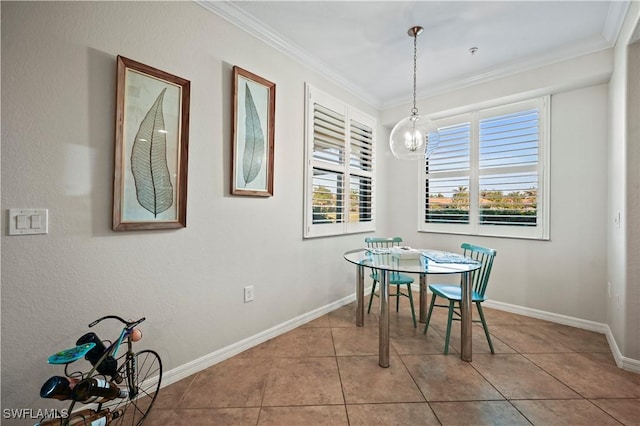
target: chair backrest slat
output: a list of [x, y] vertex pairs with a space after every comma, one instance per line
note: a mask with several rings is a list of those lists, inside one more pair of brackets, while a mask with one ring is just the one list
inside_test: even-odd
[[368, 237], [364, 239], [368, 248], [388, 248], [392, 247], [397, 246], [402, 242], [402, 237]]
[[[368, 248], [376, 249], [379, 248], [387, 248], [399, 246], [403, 241], [401, 237], [366, 237], [365, 242]], [[400, 277], [400, 273], [393, 270], [390, 274], [391, 281]]]
[[464, 255], [479, 261], [482, 265], [481, 268], [473, 272], [473, 277], [472, 279], [474, 291], [483, 297], [487, 287], [494, 259], [497, 253], [495, 249], [492, 249], [474, 245], [467, 243], [463, 243], [461, 246]]

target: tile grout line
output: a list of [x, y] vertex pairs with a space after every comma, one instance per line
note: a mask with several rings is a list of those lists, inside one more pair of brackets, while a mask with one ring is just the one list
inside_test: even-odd
[[436, 419], [439, 423], [441, 425], [443, 424], [441, 419], [440, 419], [435, 411], [432, 406], [430, 402], [416, 381], [416, 380], [411, 373], [411, 371], [407, 366], [404, 359], [402, 354], [397, 354], [400, 359], [404, 367], [407, 371], [412, 380], [424, 399], [426, 404], [430, 407], [429, 408]]
[[[475, 365], [471, 361], [471, 365], [477, 373], [491, 385], [505, 400], [512, 407], [528, 422], [532, 425], [534, 424], [526, 415], [513, 404], [512, 399], [510, 399], [505, 395], [487, 378], [478, 370]], [[522, 356], [519, 352], [507, 345], [509, 347], [515, 351], [515, 354]], [[494, 355], [496, 354], [491, 354]]]
[[331, 321], [329, 318], [330, 331], [334, 353], [334, 357], [338, 374], [343, 401], [343, 406], [345, 413], [347, 421], [347, 425], [350, 425], [349, 413], [348, 412], [346, 400], [340, 367], [339, 365], [337, 351], [335, 345], [335, 341], [333, 331], [333, 327], [331, 327]]

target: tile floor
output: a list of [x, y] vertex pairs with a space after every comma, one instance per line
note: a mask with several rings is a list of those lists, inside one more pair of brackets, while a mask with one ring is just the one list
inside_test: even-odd
[[399, 312], [390, 315], [391, 342], [390, 369], [378, 367], [378, 335], [376, 307], [365, 318], [365, 327], [355, 327], [355, 303], [349, 305], [162, 389], [145, 425], [301, 425], [615, 425], [640, 425], [640, 375], [617, 369], [604, 335], [496, 310], [485, 308], [496, 354], [490, 354], [481, 326], [474, 324], [473, 360], [470, 364], [459, 359], [460, 323], [454, 323], [449, 356], [443, 355], [446, 309], [436, 309], [427, 335], [413, 328], [407, 303], [403, 300]]

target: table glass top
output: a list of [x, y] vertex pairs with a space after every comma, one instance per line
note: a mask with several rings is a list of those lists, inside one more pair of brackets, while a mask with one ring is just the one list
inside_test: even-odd
[[456, 253], [447, 252], [427, 249], [413, 249], [411, 254], [405, 254], [397, 250], [381, 249], [366, 249], [362, 248], [348, 251], [344, 253], [344, 258], [351, 263], [377, 269], [408, 273], [447, 274], [460, 273], [472, 271], [480, 268], [480, 262], [474, 260]]

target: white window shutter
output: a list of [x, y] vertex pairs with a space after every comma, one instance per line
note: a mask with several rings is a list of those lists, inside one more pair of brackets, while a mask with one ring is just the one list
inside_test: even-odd
[[420, 231], [543, 239], [549, 239], [549, 180], [548, 176], [549, 150], [549, 96], [497, 107], [477, 110], [463, 115], [438, 120], [440, 135], [440, 145], [430, 159], [426, 160], [423, 174], [424, 184], [422, 191], [424, 203], [424, 215], [419, 227]]
[[305, 238], [370, 231], [375, 229], [375, 132], [376, 123], [374, 119], [308, 85], [307, 86], [307, 119], [305, 176]]

